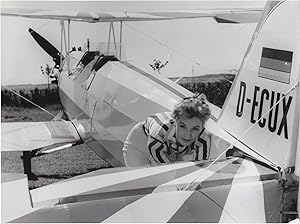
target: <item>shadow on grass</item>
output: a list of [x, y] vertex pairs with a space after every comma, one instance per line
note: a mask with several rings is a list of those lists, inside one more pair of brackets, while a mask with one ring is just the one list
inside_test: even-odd
[[55, 179], [66, 179], [77, 176], [88, 173], [89, 172], [95, 171], [100, 169], [107, 168], [109, 167], [99, 167], [97, 168], [89, 168], [88, 167], [87, 172], [74, 173], [62, 174], [35, 174], [38, 178]]
[[37, 175], [37, 174], [35, 175], [39, 178], [54, 179], [66, 179], [76, 176], [83, 174], [85, 173], [71, 173], [69, 174], [64, 175], [50, 174], [51, 175], [41, 174]]
[[97, 171], [95, 170], [104, 169], [108, 167], [102, 167], [100, 168], [89, 168], [88, 167], [87, 172]]
[[39, 178], [54, 179], [66, 179], [70, 177], [69, 175], [35, 175]]
[[113, 166], [106, 164], [103, 166], [99, 167], [87, 168], [87, 172], [90, 172], [95, 171], [101, 169], [113, 168]]

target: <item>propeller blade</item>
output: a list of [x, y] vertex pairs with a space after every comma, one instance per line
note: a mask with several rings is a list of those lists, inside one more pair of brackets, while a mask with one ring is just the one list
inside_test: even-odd
[[49, 42], [43, 37], [35, 31], [33, 29], [29, 28], [29, 31], [32, 36], [41, 47], [52, 57], [54, 62], [55, 62], [55, 68], [59, 68], [60, 66], [60, 58], [61, 56], [64, 61], [64, 58], [58, 50]]

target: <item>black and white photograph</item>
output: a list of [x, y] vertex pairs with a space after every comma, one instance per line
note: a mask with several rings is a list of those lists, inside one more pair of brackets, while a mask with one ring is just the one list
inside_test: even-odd
[[300, 167], [300, 0], [218, 1], [1, 1], [1, 216], [1, 223], [243, 223], [300, 223], [300, 191], [299, 187]]

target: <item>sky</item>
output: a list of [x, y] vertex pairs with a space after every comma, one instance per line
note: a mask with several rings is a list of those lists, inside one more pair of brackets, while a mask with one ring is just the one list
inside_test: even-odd
[[[238, 69], [253, 32], [257, 24], [219, 24], [209, 17], [199, 19], [188, 19], [164, 21], [140, 22], [127, 22], [123, 24], [123, 45], [127, 61], [145, 70], [151, 70], [150, 64], [155, 59], [169, 62], [166, 67], [161, 69], [161, 74], [170, 77], [201, 75], [225, 72], [234, 69]], [[29, 27], [38, 32], [59, 49], [60, 43], [60, 27], [58, 21], [33, 19], [16, 17], [9, 17], [1, 16], [1, 85], [30, 84], [47, 83], [46, 77], [41, 74], [40, 67], [48, 64], [53, 65], [52, 59], [40, 48], [28, 32]], [[150, 10], [177, 9], [201, 9], [244, 8], [260, 8], [264, 6], [264, 1], [212, 1], [208, 2], [202, 1], [181, 2], [161, 1], [116, 1], [72, 2], [68, 1], [20, 2], [10, 2], [2, 2], [2, 8], [32, 8], [52, 10], [111, 11]], [[91, 42], [107, 41], [109, 25], [105, 23], [90, 24], [74, 22], [71, 26], [71, 46], [82, 46], [88, 37]], [[115, 24], [116, 35], [120, 24]]]

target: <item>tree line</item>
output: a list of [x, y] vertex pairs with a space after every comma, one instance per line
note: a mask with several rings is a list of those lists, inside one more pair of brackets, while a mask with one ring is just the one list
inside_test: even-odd
[[225, 79], [222, 79], [218, 81], [210, 82], [194, 82], [184, 83], [180, 84], [180, 85], [194, 93], [196, 92], [200, 93], [204, 93], [207, 97], [208, 101], [221, 108], [222, 108], [226, 98], [231, 86], [231, 82], [233, 81], [234, 77], [232, 76], [229, 80]]
[[[58, 97], [57, 88], [47, 88], [43, 89], [36, 88], [29, 90], [22, 89], [20, 90], [13, 90], [16, 92], [20, 95], [37, 104], [41, 106], [43, 106], [57, 104], [60, 102]], [[10, 106], [23, 107], [27, 107], [31, 108], [36, 106], [23, 99], [14, 93], [6, 89], [2, 89], [1, 92], [1, 106]]]
[[[179, 84], [192, 92], [204, 93], [207, 97], [210, 102], [220, 107], [220, 109], [223, 105], [227, 95], [231, 86], [231, 82], [229, 82], [234, 80], [234, 76], [230, 76], [229, 80], [224, 78], [217, 81], [209, 82], [190, 82]], [[37, 88], [26, 90], [22, 89], [17, 92], [22, 96], [35, 103], [41, 106], [49, 105], [58, 104], [60, 103], [56, 87], [54, 88], [47, 88], [41, 89]], [[34, 107], [34, 105], [25, 100], [13, 93], [5, 89], [1, 89], [1, 106], [31, 107]]]

